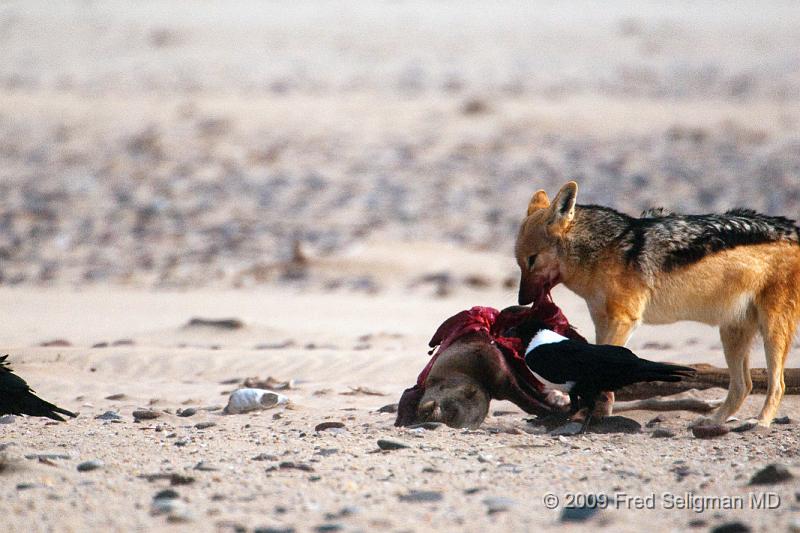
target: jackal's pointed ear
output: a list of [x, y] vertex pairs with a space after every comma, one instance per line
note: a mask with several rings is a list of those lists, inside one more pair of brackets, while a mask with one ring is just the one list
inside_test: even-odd
[[575, 207], [578, 187], [576, 182], [570, 181], [562, 187], [553, 202], [552, 207], [554, 215], [554, 222], [564, 227], [573, 220], [575, 213]]
[[527, 215], [530, 216], [534, 212], [539, 209], [547, 208], [550, 206], [550, 202], [546, 193], [544, 190], [539, 190], [535, 192], [530, 201], [527, 210]]

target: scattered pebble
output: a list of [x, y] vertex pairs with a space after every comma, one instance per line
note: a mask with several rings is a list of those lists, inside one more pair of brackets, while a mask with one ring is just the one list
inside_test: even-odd
[[729, 430], [733, 432], [740, 433], [751, 431], [757, 427], [757, 423], [754, 421], [745, 421], [745, 422]]
[[728, 427], [721, 425], [697, 425], [692, 427], [693, 436], [699, 439], [710, 439], [726, 435], [730, 431]]
[[315, 431], [319, 432], [331, 429], [337, 429], [344, 428], [345, 424], [341, 422], [333, 421], [325, 422], [320, 423], [315, 426]]
[[781, 483], [790, 480], [794, 478], [793, 474], [783, 465], [775, 463], [767, 466], [755, 473], [752, 477], [749, 484], [752, 485], [765, 485]]
[[8, 415], [4, 415], [0, 416], [0, 424], [12, 424], [14, 423], [16, 419], [15, 415], [7, 414]]
[[119, 414], [113, 411], [107, 411], [99, 415], [95, 416], [95, 419], [102, 420], [120, 420], [123, 418]]
[[91, 460], [89, 461], [83, 462], [77, 465], [77, 470], [80, 472], [87, 472], [103, 468], [104, 464], [101, 460]]
[[318, 533], [325, 533], [330, 532], [341, 531], [343, 528], [342, 524], [331, 523], [327, 524], [323, 524], [316, 527], [313, 529]]
[[40, 459], [55, 460], [68, 460], [72, 457], [68, 454], [46, 453], [44, 454], [29, 454], [25, 455], [25, 459], [35, 459], [42, 460]]
[[394, 404], [388, 404], [381, 407], [377, 410], [377, 412], [384, 413], [396, 413], [398, 409], [398, 404], [396, 403], [392, 403]]
[[747, 524], [738, 521], [734, 521], [719, 525], [711, 529], [711, 533], [748, 533], [753, 530]]
[[45, 341], [40, 344], [41, 347], [68, 347], [72, 346], [72, 343], [64, 339], [52, 339], [54, 340]]
[[216, 422], [208, 421], [204, 422], [199, 422], [193, 426], [197, 429], [205, 429], [216, 426], [217, 424]]
[[658, 428], [651, 433], [651, 438], [672, 438], [676, 436], [674, 432], [668, 429]]
[[177, 416], [182, 417], [190, 417], [196, 414], [198, 409], [191, 407], [188, 408], [184, 409], [179, 409], [176, 413]]
[[437, 502], [443, 500], [443, 493], [436, 491], [424, 491], [412, 490], [407, 493], [399, 496], [400, 501], [418, 503]]
[[516, 505], [516, 502], [514, 500], [504, 497], [486, 497], [483, 501], [487, 508], [487, 514], [493, 514], [508, 511], [512, 507]]
[[205, 461], [200, 461], [195, 465], [194, 469], [200, 471], [216, 471], [219, 469], [211, 465], [205, 463]]
[[186, 325], [185, 328], [206, 327], [227, 330], [235, 330], [244, 328], [245, 325], [243, 321], [235, 318], [221, 319], [209, 319], [197, 317], [193, 317]]
[[594, 516], [599, 512], [599, 508], [596, 506], [570, 506], [563, 509], [560, 519], [563, 522], [583, 522], [588, 520]]
[[793, 420], [788, 416], [782, 416], [784, 417], [780, 417], [773, 419], [773, 423], [776, 424], [783, 425], [792, 424]]
[[139, 409], [133, 411], [132, 415], [135, 420], [146, 420], [155, 419], [161, 416], [161, 413], [157, 411], [148, 409]]
[[377, 442], [378, 447], [382, 450], [397, 450], [411, 447], [409, 445], [399, 441], [387, 439], [379, 439]]

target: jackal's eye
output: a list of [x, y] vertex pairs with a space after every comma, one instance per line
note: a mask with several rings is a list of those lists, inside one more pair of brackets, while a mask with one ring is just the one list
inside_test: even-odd
[[527, 261], [527, 265], [529, 269], [531, 269], [536, 261], [537, 255], [535, 254], [528, 256]]

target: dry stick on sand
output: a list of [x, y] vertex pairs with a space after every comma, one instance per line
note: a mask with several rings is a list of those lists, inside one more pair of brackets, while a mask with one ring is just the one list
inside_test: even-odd
[[[679, 382], [672, 383], [662, 382], [638, 383], [618, 390], [615, 397], [619, 400], [638, 400], [650, 398], [657, 396], [666, 396], [688, 391], [692, 389], [702, 390], [714, 387], [727, 388], [729, 384], [729, 374], [728, 369], [705, 364], [694, 364], [689, 366], [696, 369], [697, 373], [694, 377], [683, 379]], [[785, 373], [786, 394], [800, 394], [800, 368], [786, 368]], [[752, 392], [759, 393], [766, 393], [767, 383], [767, 377], [765, 368], [755, 368], [750, 371], [752, 376], [753, 388]], [[616, 403], [614, 410], [618, 410]]]

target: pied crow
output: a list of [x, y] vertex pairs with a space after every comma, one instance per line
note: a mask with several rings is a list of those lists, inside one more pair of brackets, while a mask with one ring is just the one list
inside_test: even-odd
[[582, 431], [588, 427], [595, 404], [596, 396], [603, 391], [614, 391], [625, 386], [640, 382], [657, 381], [676, 382], [695, 373], [694, 368], [655, 362], [639, 358], [627, 348], [613, 345], [596, 345], [569, 339], [548, 329], [544, 323], [532, 320], [512, 328], [508, 333], [520, 338], [525, 348], [525, 360], [528, 367], [547, 388], [561, 390], [569, 395], [573, 413], [583, 406], [589, 409]]
[[13, 373], [6, 359], [8, 355], [0, 357], [0, 415], [12, 414], [45, 417], [58, 421], [66, 421], [63, 417], [59, 416], [59, 413], [74, 418], [76, 414], [67, 410], [63, 409], [36, 396], [26, 382], [20, 377]]

